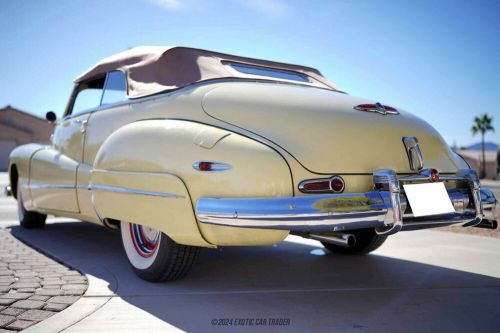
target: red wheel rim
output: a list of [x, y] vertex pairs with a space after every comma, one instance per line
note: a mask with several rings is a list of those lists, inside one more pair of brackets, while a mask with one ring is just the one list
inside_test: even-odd
[[137, 253], [143, 257], [149, 257], [153, 255], [157, 250], [160, 238], [160, 232], [154, 232], [150, 228], [146, 231], [144, 227], [140, 225], [134, 224], [129, 224], [130, 228], [130, 232], [133, 243]]

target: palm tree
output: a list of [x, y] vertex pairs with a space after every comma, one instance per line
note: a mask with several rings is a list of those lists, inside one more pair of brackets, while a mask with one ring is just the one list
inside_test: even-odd
[[474, 118], [474, 124], [471, 129], [473, 135], [480, 133], [481, 135], [481, 140], [482, 158], [480, 178], [484, 178], [486, 176], [486, 172], [485, 149], [485, 144], [484, 140], [485, 134], [489, 131], [496, 131], [492, 125], [493, 118], [487, 114], [482, 115]]

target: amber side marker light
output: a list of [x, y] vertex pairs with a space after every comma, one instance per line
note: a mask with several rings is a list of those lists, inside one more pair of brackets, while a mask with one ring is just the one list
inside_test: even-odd
[[316, 179], [306, 180], [299, 183], [299, 190], [304, 193], [342, 193], [345, 187], [345, 183], [343, 179], [339, 176], [333, 176], [330, 178]]

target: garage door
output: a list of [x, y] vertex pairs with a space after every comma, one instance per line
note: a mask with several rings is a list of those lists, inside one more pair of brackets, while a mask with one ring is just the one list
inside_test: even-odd
[[12, 150], [16, 147], [16, 142], [12, 140], [0, 140], [0, 171], [6, 171], [8, 167], [9, 155]]

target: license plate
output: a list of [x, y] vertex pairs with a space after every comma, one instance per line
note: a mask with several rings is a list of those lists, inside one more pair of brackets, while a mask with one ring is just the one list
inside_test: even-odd
[[454, 208], [445, 187], [443, 182], [439, 183], [413, 184], [409, 184], [403, 185], [404, 190], [409, 203], [415, 217], [435, 215], [455, 212]]

